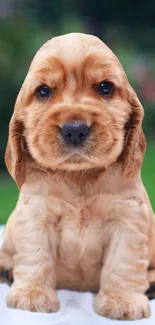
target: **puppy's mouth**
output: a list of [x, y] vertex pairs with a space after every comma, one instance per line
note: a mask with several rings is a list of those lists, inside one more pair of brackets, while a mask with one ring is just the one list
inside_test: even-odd
[[87, 153], [85, 148], [81, 146], [77, 146], [79, 147], [70, 147], [66, 149], [68, 150], [63, 151], [63, 153], [60, 159], [58, 157], [57, 162], [58, 163], [60, 163], [65, 162], [69, 164], [76, 164], [81, 163], [88, 160], [88, 153]]
[[91, 140], [89, 144], [88, 138], [83, 144], [77, 144], [73, 145], [67, 144], [61, 137], [61, 141], [58, 142], [60, 143], [61, 142], [61, 144], [59, 148], [60, 150], [60, 155], [56, 157], [55, 163], [53, 160], [52, 164], [53, 168], [58, 167], [65, 166], [66, 169], [70, 168], [73, 170], [78, 168], [84, 164], [88, 164], [88, 162], [89, 162], [92, 150], [91, 149]]

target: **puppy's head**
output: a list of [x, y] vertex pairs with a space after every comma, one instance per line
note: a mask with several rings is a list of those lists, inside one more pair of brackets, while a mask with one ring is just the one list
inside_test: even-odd
[[17, 99], [13, 116], [10, 123], [9, 138], [6, 153], [6, 164], [11, 174], [20, 188], [24, 181], [26, 172], [25, 162], [28, 153], [39, 165], [49, 169], [80, 170], [91, 168], [107, 168], [118, 160], [122, 163], [122, 171], [125, 177], [132, 177], [137, 173], [141, 166], [145, 149], [145, 140], [142, 130], [143, 109], [134, 91], [130, 86], [124, 71], [119, 61], [109, 48], [100, 40], [93, 36], [81, 34], [70, 34], [58, 37], [47, 42], [37, 53], [32, 62], [27, 75]]

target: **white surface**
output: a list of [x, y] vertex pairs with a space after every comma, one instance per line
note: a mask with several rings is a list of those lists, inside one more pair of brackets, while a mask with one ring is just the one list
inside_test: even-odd
[[[80, 293], [65, 291], [58, 291], [58, 296], [61, 302], [61, 308], [60, 312], [52, 314], [48, 314], [34, 313], [17, 310], [7, 308], [5, 300], [9, 289], [8, 285], [0, 284], [0, 325], [100, 325], [129, 324], [129, 323], [137, 325], [155, 325], [155, 300], [151, 301], [152, 315], [151, 319], [145, 319], [138, 321], [131, 322], [123, 321], [113, 321], [99, 316], [95, 314], [92, 307], [93, 299], [93, 295], [90, 293]], [[0, 233], [0, 237], [2, 240], [2, 234], [3, 230], [1, 226]]]

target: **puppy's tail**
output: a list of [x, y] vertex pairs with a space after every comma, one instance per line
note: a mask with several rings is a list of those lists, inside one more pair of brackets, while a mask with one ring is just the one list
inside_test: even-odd
[[155, 298], [155, 269], [149, 268], [148, 271], [148, 281], [150, 285], [149, 289], [146, 291], [146, 294], [150, 301], [151, 300]]
[[0, 249], [0, 282], [5, 283], [11, 284], [13, 281], [12, 271], [13, 269], [13, 260], [12, 256], [8, 254], [2, 249]]

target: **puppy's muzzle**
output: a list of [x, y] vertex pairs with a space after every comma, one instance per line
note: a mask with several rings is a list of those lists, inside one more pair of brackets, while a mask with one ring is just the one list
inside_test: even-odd
[[73, 146], [78, 146], [84, 143], [88, 136], [89, 136], [90, 130], [90, 129], [85, 123], [79, 122], [74, 121], [63, 125], [63, 126], [61, 129], [61, 133], [63, 138], [68, 145]]

